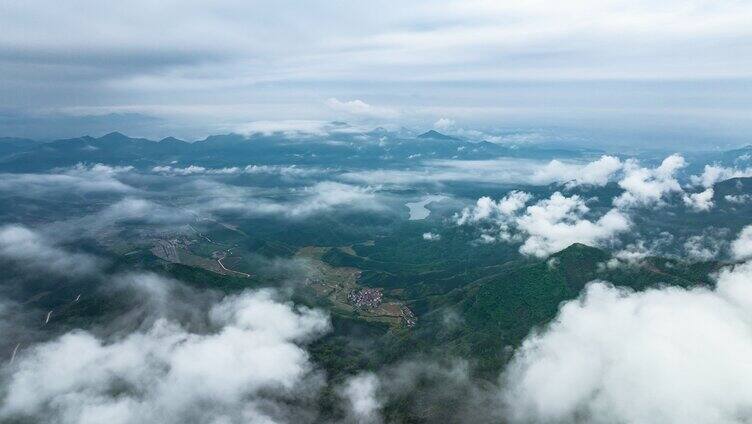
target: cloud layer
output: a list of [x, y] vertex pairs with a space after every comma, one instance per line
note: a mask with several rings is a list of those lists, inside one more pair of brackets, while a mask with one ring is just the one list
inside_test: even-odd
[[[191, 332], [178, 322], [163, 318], [156, 320], [150, 328], [113, 340], [102, 339], [85, 331], [77, 330], [45, 343], [38, 344], [20, 354], [6, 372], [0, 407], [0, 417], [7, 419], [24, 417], [39, 421], [52, 421], [64, 423], [136, 423], [149, 422], [180, 423], [290, 422], [309, 422], [314, 416], [307, 408], [318, 392], [321, 382], [301, 345], [329, 330], [328, 317], [320, 311], [297, 308], [279, 301], [271, 291], [255, 291], [227, 297], [209, 309], [206, 316], [211, 328], [207, 333]], [[160, 284], [159, 279], [151, 278], [148, 284]]]
[[45, 235], [21, 225], [5, 225], [0, 227], [0, 258], [10, 261], [18, 267], [34, 271], [41, 269], [47, 272], [60, 275], [82, 275], [94, 273], [99, 269], [101, 262], [98, 258], [87, 254], [70, 251], [58, 245]]
[[[130, 125], [144, 134], [195, 136], [244, 126], [250, 116], [261, 123], [276, 120], [306, 122], [347, 118], [369, 120], [386, 118], [427, 126], [441, 118], [492, 125], [501, 121], [539, 126], [541, 122], [569, 125], [584, 121], [614, 129], [625, 125], [635, 132], [652, 124], [660, 132], [663, 123], [727, 131], [743, 124], [750, 97], [741, 95], [745, 78], [752, 72], [748, 47], [735, 41], [748, 37], [752, 8], [744, 2], [723, 1], [708, 8], [703, 0], [625, 5], [618, 1], [577, 0], [563, 5], [456, 0], [403, 2], [381, 0], [367, 4], [336, 5], [316, 0], [303, 7], [291, 2], [255, 2], [221, 1], [215, 4], [136, 1], [131, 10], [90, 0], [79, 0], [51, 5], [38, 2], [13, 2], [2, 5], [0, 20], [4, 35], [0, 48], [0, 97], [9, 119], [0, 121], [6, 132], [51, 136], [79, 131], [90, 119]], [[140, 122], [129, 124], [118, 116], [131, 116]], [[699, 66], [695, 57], [707, 58]], [[160, 16], [173, 16], [168, 23]]]
[[615, 179], [622, 168], [622, 163], [617, 157], [605, 155], [595, 161], [583, 162], [553, 160], [549, 161], [503, 158], [488, 160], [427, 160], [415, 169], [354, 171], [345, 173], [340, 177], [345, 180], [373, 184], [393, 184], [402, 185], [420, 183], [437, 183], [457, 181], [482, 182], [501, 184], [516, 184], [545, 185], [555, 183], [565, 184], [569, 188], [583, 185], [590, 186], [602, 186]]
[[94, 193], [125, 193], [134, 191], [134, 188], [122, 182], [118, 177], [134, 169], [129, 166], [122, 167], [99, 164], [89, 165], [79, 164], [73, 167], [41, 174], [30, 174], [18, 173], [0, 174], [0, 191], [14, 192], [21, 191], [26, 195], [46, 195], [72, 192], [77, 194]]
[[563, 305], [555, 321], [543, 330], [530, 336], [516, 354], [504, 378], [507, 405], [516, 422], [543, 422], [740, 423], [752, 420], [752, 363], [747, 359], [752, 353], [752, 264], [748, 263], [721, 270], [715, 289], [701, 288], [691, 289], [665, 288], [636, 293], [600, 282], [590, 284], [580, 299]]

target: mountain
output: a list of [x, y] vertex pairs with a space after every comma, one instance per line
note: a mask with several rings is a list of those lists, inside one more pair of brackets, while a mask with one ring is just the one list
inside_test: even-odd
[[176, 137], [168, 137], [164, 138], [160, 140], [159, 139], [159, 143], [186, 143], [186, 141], [175, 138]]
[[112, 165], [128, 165], [145, 167], [166, 161], [176, 160], [191, 151], [191, 144], [174, 139], [157, 142], [142, 138], [132, 138], [117, 132], [113, 132], [98, 138], [84, 136], [76, 138], [57, 140], [45, 143], [35, 143], [29, 148], [17, 149], [12, 152], [0, 152], [0, 169], [15, 172], [31, 172], [45, 170], [56, 167], [65, 167], [74, 165], [79, 162], [98, 163], [104, 163]]
[[[605, 251], [581, 244], [574, 244], [544, 260], [510, 262], [499, 268], [494, 274], [488, 275], [444, 295], [433, 296], [428, 300], [427, 313], [419, 317], [422, 323], [411, 339], [405, 343], [412, 344], [414, 349], [438, 350], [449, 356], [476, 357], [481, 367], [493, 374], [508, 360], [507, 352], [509, 347], [516, 348], [532, 330], [551, 321], [558, 313], [561, 303], [578, 297], [588, 282], [595, 280], [604, 280], [632, 290], [642, 290], [663, 285], [686, 287], [712, 284], [706, 277], [718, 264], [712, 262], [689, 265], [678, 260], [650, 258], [632, 267], [620, 267], [613, 269], [603, 266], [612, 256]], [[447, 316], [452, 316], [458, 324], [453, 328], [446, 328]]]
[[447, 140], [459, 141], [459, 139], [457, 138], [440, 133], [434, 130], [430, 130], [417, 136], [417, 138], [424, 139]]
[[0, 137], [0, 155], [11, 154], [16, 153], [30, 149], [34, 147], [40, 143], [33, 140], [23, 138], [7, 137]]
[[0, 137], [0, 145], [14, 146], [23, 147], [29, 147], [37, 143], [36, 141], [30, 139], [13, 137]]
[[317, 165], [370, 168], [402, 168], [427, 159], [454, 159], [477, 160], [505, 157], [547, 158], [577, 156], [575, 151], [569, 152], [535, 148], [512, 148], [487, 142], [473, 143], [445, 135], [432, 130], [416, 137], [402, 132], [391, 132], [380, 127], [367, 133], [335, 132], [325, 136], [289, 137], [283, 134], [254, 134], [250, 136], [236, 134], [212, 135], [203, 140], [189, 143], [170, 136], [159, 141], [130, 137], [118, 132], [113, 132], [100, 137], [85, 136], [42, 143], [29, 140], [12, 139], [0, 144], [0, 172], [36, 172], [83, 163], [104, 163], [112, 165], [129, 165], [144, 169], [173, 161], [182, 166], [195, 165], [209, 167], [244, 166], [250, 164], [262, 164]]
[[569, 149], [538, 145], [504, 145], [485, 141], [470, 142], [431, 130], [417, 136], [403, 132], [377, 128], [368, 132], [334, 131], [326, 135], [312, 135], [290, 136], [280, 133], [269, 134], [257, 133], [249, 136], [235, 133], [209, 136], [203, 140], [188, 142], [170, 136], [159, 141], [130, 137], [118, 132], [113, 132], [100, 137], [85, 136], [42, 143], [23, 139], [1, 139], [0, 146], [0, 172], [36, 172], [58, 167], [68, 167], [80, 163], [104, 163], [112, 165], [128, 165], [143, 169], [171, 162], [183, 166], [226, 167], [252, 164], [265, 165], [299, 165], [370, 169], [375, 168], [405, 169], [426, 160], [448, 159], [467, 160], [485, 160], [505, 157], [543, 160], [592, 157], [594, 152], [577, 149]]

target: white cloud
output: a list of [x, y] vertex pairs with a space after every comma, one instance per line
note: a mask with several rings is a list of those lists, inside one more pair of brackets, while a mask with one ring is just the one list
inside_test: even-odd
[[713, 196], [714, 196], [714, 192], [713, 188], [708, 188], [700, 193], [683, 194], [683, 200], [686, 205], [697, 211], [707, 211], [714, 207]]
[[543, 257], [563, 249], [574, 243], [580, 243], [597, 246], [612, 239], [619, 233], [626, 231], [630, 226], [630, 220], [616, 209], [609, 210], [606, 214], [593, 221], [583, 218], [589, 210], [584, 201], [577, 196], [566, 197], [557, 192], [548, 199], [543, 200], [534, 205], [528, 207], [523, 215], [517, 219], [517, 227], [528, 236], [520, 249], [520, 253]]
[[724, 198], [727, 202], [731, 203], [740, 204], [744, 204], [749, 203], [752, 199], [752, 195], [747, 194], [743, 194], [741, 195], [725, 195]]
[[664, 231], [656, 235], [651, 236], [648, 240], [638, 239], [619, 250], [614, 253], [612, 258], [605, 264], [606, 267], [613, 268], [624, 265], [630, 266], [642, 263], [645, 258], [652, 256], [671, 256], [666, 252], [673, 246], [674, 240], [674, 236], [668, 232]]
[[190, 165], [182, 168], [178, 167], [166, 166], [156, 166], [152, 168], [152, 172], [163, 174], [181, 175], [182, 176], [200, 174], [219, 174], [217, 175], [235, 174], [240, 173], [241, 169], [237, 167], [229, 167], [213, 169], [194, 165]]
[[76, 275], [89, 274], [97, 271], [101, 262], [94, 257], [87, 254], [72, 252], [58, 245], [45, 235], [20, 225], [5, 225], [0, 227], [0, 258], [12, 261], [18, 266], [34, 270], [43, 270], [62, 275]]
[[[486, 382], [480, 383], [473, 377], [470, 364], [463, 360], [437, 361], [427, 357], [420, 357], [415, 359], [402, 361], [381, 368], [375, 373], [363, 372], [347, 380], [339, 387], [338, 394], [344, 399], [344, 410], [348, 413], [345, 422], [368, 423], [385, 421], [394, 423], [393, 414], [388, 413], [390, 420], [382, 416], [382, 412], [391, 412], [393, 405], [399, 405], [399, 412], [409, 417], [419, 417], [420, 422], [461, 423], [482, 423], [505, 422], [499, 403], [498, 391], [495, 386]], [[455, 329], [459, 320], [451, 310], [442, 315], [443, 324]]]
[[279, 175], [283, 177], [298, 177], [302, 178], [317, 175], [328, 172], [328, 169], [301, 167], [294, 165], [249, 165], [242, 169], [245, 174], [266, 174]]
[[14, 364], [6, 370], [5, 390], [0, 405], [0, 418], [7, 420], [21, 417], [38, 421], [78, 424], [108, 422], [123, 424], [149, 422], [178, 423], [186, 422], [215, 423], [299, 421], [306, 417], [295, 415], [295, 406], [316, 393], [321, 383], [302, 345], [329, 329], [328, 317], [317, 310], [301, 309], [277, 301], [271, 291], [256, 291], [226, 298], [209, 311], [207, 318], [214, 330], [208, 333], [189, 332], [177, 322], [161, 319], [146, 331], [137, 331], [115, 341], [103, 340], [85, 331], [73, 331], [51, 341], [34, 346], [19, 354]]
[[319, 136], [327, 136], [332, 128], [329, 122], [317, 120], [275, 120], [273, 121], [256, 121], [240, 125], [233, 129], [235, 132], [249, 136], [255, 134], [271, 135], [279, 133], [289, 137], [310, 135]]
[[431, 232], [427, 232], [422, 234], [422, 238], [425, 240], [430, 241], [437, 241], [441, 239], [441, 237], [439, 234]]
[[585, 165], [563, 163], [557, 160], [553, 160], [544, 167], [536, 171], [532, 179], [539, 181], [543, 184], [546, 182], [566, 182], [568, 187], [572, 187], [581, 185], [602, 186], [606, 185], [618, 171], [622, 169], [622, 161], [616, 157], [604, 155], [596, 161], [590, 162]]
[[337, 112], [345, 113], [349, 115], [366, 117], [371, 118], [394, 119], [399, 115], [398, 112], [392, 109], [383, 107], [377, 107], [358, 99], [347, 101], [341, 101], [336, 98], [329, 98], [326, 102], [327, 107]]
[[723, 250], [727, 247], [728, 241], [715, 236], [723, 236], [727, 234], [727, 231], [720, 229], [712, 229], [712, 231], [706, 231], [705, 234], [692, 236], [688, 237], [683, 246], [688, 257], [693, 260], [708, 261], [718, 258]]
[[487, 197], [480, 198], [473, 208], [466, 208], [455, 218], [458, 225], [486, 222], [492, 224], [492, 229], [482, 228], [481, 240], [485, 242], [502, 241], [523, 241], [519, 252], [541, 258], [563, 249], [574, 243], [580, 243], [597, 246], [613, 240], [616, 235], [627, 230], [631, 225], [630, 220], [617, 209], [611, 209], [596, 220], [590, 220], [585, 217], [590, 211], [585, 201], [577, 195], [567, 197], [556, 191], [550, 198], [541, 200], [534, 204], [524, 208], [531, 197], [528, 193], [513, 191], [497, 203]]
[[[184, 231], [183, 225], [196, 221], [198, 208], [186, 207], [166, 206], [151, 200], [131, 196], [127, 196], [94, 213], [75, 218], [52, 222], [45, 226], [45, 232], [54, 236], [59, 240], [79, 240], [86, 237], [91, 237], [101, 241], [115, 234], [121, 229], [120, 224], [157, 226], [159, 230]], [[142, 241], [151, 239], [150, 236]], [[135, 229], [139, 227], [131, 227]]]
[[554, 160], [546, 162], [538, 160], [501, 158], [490, 160], [434, 160], [424, 161], [419, 168], [408, 170], [375, 170], [348, 172], [341, 175], [344, 180], [363, 182], [371, 184], [393, 184], [436, 183], [454, 181], [486, 182], [500, 184], [517, 184], [546, 185], [554, 183], [561, 183], [571, 187], [582, 185], [602, 186], [608, 183], [622, 167], [621, 160], [612, 156], [603, 156], [597, 160], [585, 163]]
[[33, 174], [21, 173], [0, 174], [0, 190], [21, 193], [25, 195], [69, 192], [86, 193], [110, 192], [119, 193], [134, 191], [132, 187], [120, 181], [117, 177], [133, 170], [130, 166], [116, 167], [100, 164], [88, 165], [78, 164], [71, 168], [61, 169], [48, 173], [37, 173]]
[[545, 329], [528, 337], [517, 352], [504, 377], [506, 403], [514, 422], [573, 422], [592, 423], [615, 422], [654, 423], [740, 423], [752, 420], [752, 362], [746, 360], [752, 353], [752, 263], [722, 270], [715, 289], [700, 288], [688, 290], [674, 287], [636, 293], [599, 282], [591, 283], [581, 298], [563, 305], [557, 318]]
[[752, 225], [744, 227], [737, 238], [731, 243], [731, 252], [734, 259], [739, 260], [744, 260], [752, 258]]
[[288, 212], [291, 216], [306, 215], [342, 206], [346, 206], [358, 209], [380, 209], [381, 205], [377, 201], [373, 188], [355, 186], [334, 182], [324, 181], [304, 189], [304, 193], [308, 196], [305, 200], [292, 207]]
[[614, 259], [624, 262], [628, 264], [632, 264], [640, 262], [648, 256], [655, 255], [655, 251], [646, 245], [643, 240], [639, 240], [634, 243], [628, 244], [625, 248], [618, 251], [614, 254]]
[[737, 168], [724, 167], [720, 165], [705, 165], [703, 173], [700, 175], [693, 175], [689, 178], [693, 184], [708, 188], [713, 186], [715, 183], [733, 178], [746, 177], [752, 177], [752, 168], [741, 169]]
[[352, 185], [328, 181], [324, 181], [299, 189], [293, 189], [286, 200], [281, 201], [265, 197], [245, 187], [230, 186], [216, 182], [202, 181], [203, 193], [191, 207], [194, 210], [206, 213], [210, 213], [214, 211], [231, 210], [252, 215], [274, 215], [290, 218], [303, 218], [318, 213], [339, 209], [368, 210], [383, 210], [384, 206], [380, 201], [373, 188]]
[[445, 131], [450, 130], [455, 127], [456, 123], [453, 119], [445, 118], [441, 117], [443, 118], [438, 119], [433, 125], [434, 128], [440, 131]]
[[105, 226], [125, 221], [138, 221], [153, 224], [181, 224], [194, 221], [196, 216], [187, 211], [182, 209], [165, 206], [149, 200], [133, 197], [126, 197], [110, 205], [98, 213], [89, 217], [85, 217], [84, 220], [88, 219], [90, 224], [94, 225]]
[[471, 208], [464, 208], [460, 215], [456, 217], [457, 225], [464, 225], [470, 223], [476, 223], [483, 220], [505, 221], [510, 217], [520, 210], [532, 199], [531, 195], [525, 192], [514, 190], [497, 202], [489, 197], [485, 196], [478, 199], [475, 206]]
[[379, 410], [382, 404], [377, 397], [377, 392], [379, 388], [380, 382], [376, 375], [372, 373], [362, 373], [348, 379], [340, 390], [340, 395], [347, 401], [347, 410], [352, 420], [360, 424], [375, 423], [381, 421]]
[[677, 153], [664, 159], [661, 165], [655, 168], [646, 168], [640, 167], [638, 161], [631, 159], [626, 161], [624, 168], [625, 175], [619, 182], [619, 186], [626, 191], [614, 200], [614, 205], [620, 208], [625, 208], [641, 206], [663, 205], [665, 195], [675, 192], [682, 192], [682, 188], [676, 178], [676, 173], [686, 165], [684, 158]]

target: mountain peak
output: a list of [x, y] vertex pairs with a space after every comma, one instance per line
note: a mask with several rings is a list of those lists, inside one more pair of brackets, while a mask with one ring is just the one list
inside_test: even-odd
[[171, 136], [159, 140], [160, 143], [177, 143], [175, 142], [185, 143], [185, 141], [181, 140]]
[[559, 252], [554, 253], [551, 257], [555, 257], [568, 262], [573, 261], [577, 263], [589, 263], [602, 262], [608, 259], [608, 254], [600, 249], [580, 243], [574, 243]]
[[125, 140], [130, 138], [119, 132], [115, 131], [107, 134], [101, 137], [99, 137], [99, 140]]
[[426, 139], [449, 140], [458, 140], [457, 138], [446, 135], [438, 132], [434, 130], [430, 130], [426, 132], [417, 136], [419, 138]]

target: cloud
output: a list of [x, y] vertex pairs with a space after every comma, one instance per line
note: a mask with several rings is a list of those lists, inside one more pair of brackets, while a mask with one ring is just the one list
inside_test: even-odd
[[295, 307], [277, 300], [273, 291], [261, 290], [227, 297], [209, 310], [206, 317], [212, 328], [207, 333], [191, 332], [176, 321], [160, 318], [148, 329], [131, 333], [115, 340], [105, 340], [82, 330], [72, 331], [48, 342], [38, 344], [19, 354], [14, 364], [5, 369], [0, 418], [67, 423], [85, 423], [106, 422], [121, 423], [160, 422], [169, 423], [292, 422], [312, 421], [308, 408], [323, 384], [302, 346], [330, 329], [327, 316], [319, 311]]
[[539, 171], [534, 174], [533, 178], [541, 181], [562, 182], [566, 182], [568, 187], [572, 187], [581, 185], [600, 186], [606, 185], [616, 173], [622, 169], [622, 163], [617, 157], [604, 155], [598, 160], [588, 163], [584, 166], [563, 163], [557, 160], [552, 161]]
[[192, 221], [196, 218], [188, 212], [180, 211], [170, 207], [163, 206], [152, 201], [140, 198], [131, 197], [127, 197], [110, 205], [95, 216], [95, 218], [105, 224], [112, 224], [124, 221], [142, 221], [148, 223], [162, 224], [167, 223], [183, 223]]
[[73, 252], [57, 245], [54, 241], [43, 234], [21, 225], [11, 225], [0, 226], [0, 258], [11, 261], [17, 266], [32, 270], [43, 270], [60, 275], [82, 275], [94, 273], [98, 270], [101, 264], [99, 260], [88, 254]]
[[752, 263], [721, 270], [715, 289], [702, 288], [688, 289], [674, 287], [637, 292], [616, 288], [604, 282], [591, 282], [580, 299], [564, 303], [557, 318], [546, 328], [530, 335], [516, 353], [503, 378], [505, 401], [513, 422], [569, 422], [596, 423], [607, 422], [678, 423], [742, 423], [752, 419], [752, 364], [745, 359], [752, 354], [752, 285]]
[[692, 184], [701, 186], [707, 188], [712, 187], [715, 183], [733, 178], [746, 177], [752, 177], [752, 168], [741, 169], [734, 167], [725, 167], [715, 164], [717, 165], [705, 165], [703, 173], [700, 175], [692, 175], [690, 178]]
[[[626, 9], [617, 1], [598, 2], [579, 0], [562, 7], [512, 3], [443, 1], [408, 5], [392, 0], [380, 0], [374, 9], [360, 4], [337, 5], [315, 0], [305, 12], [291, 4], [227, 2], [209, 5], [200, 2], [182, 5], [179, 11], [168, 5], [136, 0], [133, 9], [150, 11], [146, 14], [125, 13], [110, 5], [88, 0], [51, 6], [19, 1], [2, 9], [0, 25], [5, 31], [0, 53], [0, 98], [25, 100], [9, 108], [29, 119], [10, 119], [10, 128], [25, 132], [44, 127], [46, 136], [57, 136], [49, 123], [34, 119], [40, 112], [81, 108], [129, 111], [146, 115], [146, 123], [135, 127], [146, 132], [187, 131], [197, 135], [218, 127], [232, 128], [248, 119], [333, 120], [339, 112], [320, 107], [326, 98], [365, 99], [387, 103], [400, 110], [415, 109], [424, 126], [445, 115], [495, 126], [498, 122], [547, 122], [552, 115], [559, 119], [553, 125], [586, 118], [612, 128], [631, 118], [633, 128], [643, 128], [658, 116], [667, 116], [661, 124], [699, 117], [715, 131], [742, 122], [747, 105], [718, 95], [718, 87], [730, 96], [744, 88], [742, 81], [750, 75], [749, 49], [733, 41], [747, 37], [752, 9], [744, 3], [728, 2], [706, 9], [702, 0], [643, 3]], [[80, 125], [67, 124], [66, 132], [83, 131]], [[699, 80], [676, 91], [674, 83]], [[156, 18], [167, 13], [175, 18], [170, 23]], [[698, 55], [709, 58], [700, 66], [695, 66]], [[112, 29], [92, 40], [102, 27]], [[615, 81], [606, 91], [602, 81]], [[540, 98], [548, 99], [541, 109]]]
[[307, 120], [280, 120], [278, 121], [257, 121], [240, 125], [234, 130], [238, 133], [248, 135], [259, 134], [270, 135], [280, 133], [288, 136], [309, 135], [323, 136], [328, 135], [327, 126], [327, 122], [323, 121]]
[[[630, 159], [623, 163], [617, 158], [606, 156], [585, 165], [575, 166], [554, 161], [532, 172], [532, 179], [540, 181], [555, 180], [566, 182], [565, 176], [574, 174], [574, 178], [565, 183], [565, 188], [580, 185], [605, 185], [623, 170], [623, 175], [617, 184], [626, 191], [613, 200], [614, 208], [595, 220], [585, 218], [590, 211], [585, 201], [576, 195], [567, 197], [558, 192], [549, 199], [540, 201], [520, 212], [532, 197], [524, 192], [512, 192], [497, 203], [488, 197], [481, 197], [473, 207], [466, 208], [455, 217], [457, 225], [493, 223], [492, 227], [481, 225], [481, 241], [486, 243], [496, 241], [523, 242], [520, 252], [542, 258], [575, 242], [593, 245], [600, 245], [613, 241], [616, 236], [631, 227], [631, 220], [627, 212], [631, 208], [639, 206], [663, 205], [668, 194], [681, 193], [685, 204], [697, 211], [709, 211], [713, 206], [714, 190], [710, 188], [698, 193], [684, 193], [676, 177], [677, 172], [686, 165], [682, 156], [673, 155], [664, 159], [660, 165], [654, 168], [640, 167], [637, 161]], [[644, 244], [635, 244], [633, 249], [621, 250], [622, 260], [632, 262], [653, 253], [656, 247], [647, 248]], [[690, 242], [686, 247], [694, 253], [699, 253]]]
[[375, 423], [381, 422], [379, 410], [382, 405], [377, 396], [377, 392], [380, 382], [375, 374], [366, 372], [355, 376], [348, 379], [340, 390], [340, 396], [346, 400], [346, 408], [352, 421], [360, 424]]
[[731, 243], [731, 249], [732, 257], [737, 260], [746, 260], [752, 258], [752, 225], [744, 227], [737, 238]]
[[[192, 205], [182, 206], [172, 206], [164, 205], [155, 201], [133, 196], [127, 196], [115, 201], [95, 212], [79, 217], [70, 218], [51, 222], [44, 226], [44, 232], [60, 241], [74, 241], [89, 237], [108, 243], [112, 241], [107, 238], [114, 236], [128, 224], [132, 230], [140, 231], [145, 226], [152, 226], [151, 230], [182, 232], [188, 230], [182, 226], [195, 222], [200, 211]], [[154, 231], [150, 231], [146, 234], [142, 234], [142, 242], [152, 240], [155, 235]]]
[[453, 120], [448, 118], [443, 118], [443, 117], [434, 122], [433, 127], [438, 130], [441, 131], [447, 131], [453, 129], [457, 123]]
[[312, 167], [300, 167], [296, 165], [248, 165], [243, 170], [244, 173], [249, 174], [262, 174], [279, 175], [283, 177], [292, 177], [303, 178], [318, 175], [329, 172], [331, 170]]
[[517, 184], [546, 185], [554, 183], [566, 184], [569, 188], [581, 185], [602, 186], [608, 183], [622, 167], [621, 160], [612, 156], [603, 156], [597, 160], [585, 163], [554, 160], [548, 162], [537, 160], [502, 158], [490, 160], [434, 160], [424, 161], [419, 168], [408, 170], [374, 170], [347, 172], [341, 175], [344, 180], [363, 182], [371, 184], [386, 184], [437, 183], [455, 181], [486, 182], [500, 184]]
[[200, 192], [194, 203], [188, 206], [190, 210], [200, 213], [210, 214], [214, 212], [231, 211], [252, 215], [272, 215], [288, 218], [304, 218], [315, 214], [339, 209], [362, 210], [383, 210], [384, 206], [376, 194], [375, 189], [329, 181], [320, 181], [312, 185], [299, 188], [293, 188], [286, 192], [283, 200], [271, 197], [248, 187], [232, 186], [209, 180], [194, 181], [194, 188]]
[[464, 225], [470, 223], [476, 223], [485, 220], [492, 220], [498, 222], [506, 221], [525, 206], [532, 198], [530, 194], [522, 191], [514, 190], [497, 202], [487, 196], [482, 197], [477, 200], [475, 206], [471, 208], [468, 207], [464, 208], [460, 215], [456, 217], [456, 221], [457, 225]]
[[716, 205], [713, 201], [714, 192], [713, 188], [708, 188], [702, 192], [687, 194], [683, 194], [683, 200], [685, 204], [690, 207], [696, 211], [708, 211]]
[[232, 174], [237, 174], [241, 172], [241, 169], [237, 167], [229, 167], [214, 169], [208, 169], [202, 166], [191, 165], [182, 168], [169, 166], [156, 166], [152, 168], [152, 172], [164, 174], [180, 175], [182, 176], [200, 174], [217, 174], [221, 175]]
[[[363, 372], [348, 379], [338, 389], [349, 422], [366, 423], [414, 421], [419, 422], [474, 422], [485, 423], [505, 421], [499, 404], [498, 387], [492, 384], [480, 383], [472, 377], [471, 368], [467, 361], [456, 359], [441, 361], [426, 357], [411, 359], [383, 367], [374, 372]], [[394, 417], [394, 410], [400, 411]]]
[[343, 206], [346, 206], [358, 209], [380, 209], [381, 205], [377, 202], [376, 197], [372, 188], [355, 186], [334, 182], [324, 181], [303, 189], [303, 193], [308, 196], [305, 200], [295, 205], [288, 210], [288, 215], [293, 216], [310, 215], [310, 214]]
[[[3, 364], [15, 362], [15, 356], [31, 343], [47, 338], [46, 332], [49, 328], [40, 327], [40, 317], [44, 317], [48, 311], [41, 311], [33, 307], [29, 303], [16, 301], [0, 296], [0, 352]], [[3, 282], [3, 294], [7, 293], [14, 282], [6, 278]]]
[[688, 237], [683, 246], [685, 252], [688, 257], [693, 260], [708, 261], [718, 258], [721, 254], [728, 246], [728, 241], [721, 237], [727, 236], [728, 231], [721, 229], [711, 229], [704, 231], [702, 235], [696, 235]]
[[223, 293], [212, 290], [198, 290], [177, 280], [155, 273], [139, 271], [132, 271], [124, 274], [100, 274], [101, 282], [96, 293], [90, 293], [94, 297], [100, 296], [117, 305], [125, 305], [107, 321], [107, 331], [103, 332], [111, 339], [119, 337], [138, 331], [143, 332], [151, 330], [158, 321], [178, 322], [188, 332], [205, 332], [209, 328], [214, 328], [206, 312], [223, 299]]
[[491, 228], [482, 227], [482, 240], [489, 243], [498, 240], [509, 242], [523, 241], [519, 251], [526, 255], [544, 257], [563, 249], [574, 243], [581, 243], [595, 246], [611, 241], [620, 233], [630, 228], [631, 224], [630, 219], [617, 209], [612, 209], [596, 219], [591, 220], [586, 217], [590, 210], [585, 201], [577, 195], [567, 197], [558, 192], [525, 208], [526, 203], [531, 199], [530, 195], [523, 192], [513, 191], [497, 203], [487, 197], [479, 199], [474, 208], [467, 208], [455, 217], [457, 225], [487, 222], [491, 224]]
[[371, 118], [393, 119], [398, 117], [399, 113], [393, 109], [382, 107], [377, 107], [358, 99], [347, 101], [341, 101], [336, 98], [329, 98], [326, 102], [326, 106], [334, 111], [344, 113], [350, 115]]
[[743, 194], [741, 195], [725, 195], [724, 198], [727, 202], [731, 203], [740, 204], [744, 204], [749, 203], [752, 199], [752, 195], [747, 194]]
[[[647, 246], [644, 240], [638, 240], [634, 243], [630, 243], [622, 249], [614, 253], [612, 260], [619, 261], [629, 264], [633, 264], [641, 262], [645, 257], [656, 255], [656, 250], [648, 246]], [[612, 262], [614, 266], [618, 263]]]
[[441, 237], [439, 234], [431, 232], [427, 232], [422, 234], [422, 238], [425, 240], [430, 241], [437, 241], [441, 239]]
[[[740, 38], [748, 33], [745, 24], [752, 12], [746, 5], [726, 4], [697, 14], [702, 3], [694, 0], [670, 20], [664, 14], [677, 3], [640, 5], [626, 10], [617, 3], [574, 2], [566, 8], [524, 4], [471, 3], [447, 1], [429, 5], [420, 3], [407, 7], [395, 1], [380, 1], [378, 17], [372, 10], [356, 4], [338, 8], [318, 0], [305, 13], [287, 5], [282, 8], [263, 3], [253, 7], [244, 4], [188, 5], [176, 12], [177, 22], [164, 23], [151, 16], [123, 16], [114, 8], [82, 0], [75, 5], [60, 5], [45, 9], [33, 4], [8, 6], [3, 24], [7, 32], [2, 52], [4, 60], [16, 64], [11, 75], [22, 81], [52, 75], [46, 68], [35, 72], [28, 65], [42, 63], [66, 69], [56, 80], [70, 84], [86, 75], [133, 89], [164, 86], [196, 90], [203, 87], [225, 90], [243, 88], [243, 83], [310, 79], [412, 81], [430, 79], [456, 80], [462, 73], [475, 80], [543, 79], [559, 75], [563, 78], [584, 77], [595, 78], [719, 76], [730, 75], [723, 65], [738, 63], [724, 34]], [[94, 18], [117, 31], [92, 41], [88, 36], [96, 27]], [[703, 51], [712, 57], [706, 67], [694, 70], [690, 59]], [[167, 13], [171, 8], [138, 1], [141, 9], [151, 6], [152, 15]], [[186, 30], [202, 22], [206, 29], [200, 34], [186, 34]], [[560, 41], [571, 40], [579, 49], [562, 51]], [[356, 18], [357, 24], [340, 21], [337, 11]], [[731, 75], [744, 74], [747, 68], [743, 62]], [[715, 45], [712, 52], [705, 52], [696, 44]], [[81, 50], [74, 56], [61, 53], [80, 46]], [[76, 11], [86, 8], [85, 20], [77, 19]], [[704, 23], [700, 30], [688, 35], [688, 30]], [[26, 32], [30, 27], [35, 29], [33, 37]], [[488, 57], [490, 47], [498, 56]], [[607, 57], [606, 63], [593, 57]], [[535, 55], [520, 54], [534, 50]]]
[[247, 136], [251, 136], [257, 134], [268, 136], [281, 134], [286, 137], [299, 137], [303, 138], [308, 137], [322, 137], [338, 133], [358, 133], [367, 131], [366, 128], [338, 122], [333, 122], [321, 120], [286, 120], [277, 120], [255, 121], [238, 125], [233, 128], [233, 131]]
[[637, 239], [612, 254], [612, 258], [602, 265], [609, 269], [613, 269], [622, 266], [633, 266], [643, 264], [643, 260], [652, 256], [671, 257], [676, 256], [670, 250], [674, 245], [674, 235], [668, 232], [664, 231], [652, 236], [646, 240], [642, 239]]
[[57, 170], [49, 173], [18, 173], [0, 174], [0, 190], [29, 195], [42, 195], [52, 193], [57, 194], [65, 192], [86, 193], [124, 193], [134, 191], [134, 188], [120, 181], [118, 177], [134, 170], [129, 166], [111, 166], [100, 164], [88, 165], [79, 164], [70, 168]]
[[631, 159], [626, 161], [624, 168], [625, 175], [617, 184], [626, 191], [614, 200], [614, 205], [620, 208], [660, 206], [664, 203], [664, 197], [671, 193], [683, 191], [676, 177], [676, 173], [686, 165], [684, 158], [677, 153], [664, 159], [657, 168], [648, 168], [640, 167], [638, 161]]
[[630, 220], [618, 210], [612, 209], [598, 219], [593, 221], [585, 219], [584, 216], [589, 210], [584, 201], [577, 196], [566, 197], [557, 192], [549, 198], [527, 208], [524, 215], [517, 219], [517, 227], [528, 236], [520, 249], [520, 253], [543, 257], [563, 249], [574, 243], [580, 243], [599, 246], [604, 242], [612, 240], [618, 233], [623, 232], [630, 228]]

